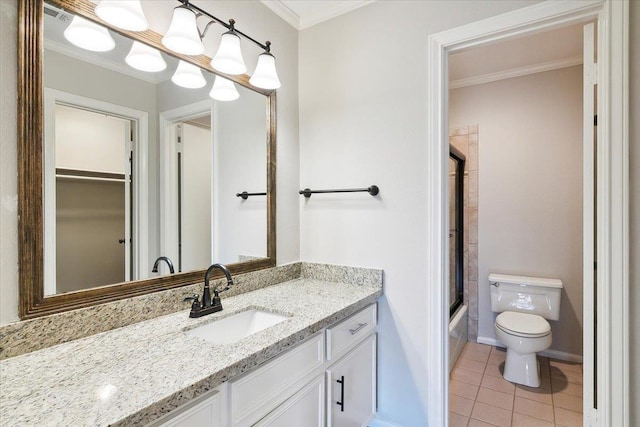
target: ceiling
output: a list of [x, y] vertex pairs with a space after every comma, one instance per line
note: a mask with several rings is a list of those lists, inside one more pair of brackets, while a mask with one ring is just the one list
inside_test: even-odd
[[295, 28], [301, 30], [333, 18], [373, 2], [374, 0], [332, 0], [328, 1], [324, 0], [261, 0], [261, 2]]

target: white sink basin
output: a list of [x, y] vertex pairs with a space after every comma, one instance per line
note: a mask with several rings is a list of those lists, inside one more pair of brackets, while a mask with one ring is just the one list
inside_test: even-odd
[[216, 344], [230, 344], [290, 318], [283, 315], [255, 309], [244, 311], [222, 319], [208, 323], [188, 331], [187, 335], [198, 337], [209, 341]]

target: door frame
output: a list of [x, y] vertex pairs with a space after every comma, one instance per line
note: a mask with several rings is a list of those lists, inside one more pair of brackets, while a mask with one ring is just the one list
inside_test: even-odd
[[148, 137], [149, 120], [147, 112], [50, 88], [44, 88], [44, 135], [43, 158], [44, 165], [43, 174], [44, 185], [46, 189], [44, 193], [44, 247], [44, 295], [56, 295], [56, 260], [55, 256], [56, 240], [55, 229], [56, 225], [55, 196], [55, 166], [52, 170], [47, 166], [55, 163], [55, 104], [60, 103], [91, 111], [118, 117], [135, 122], [135, 128], [136, 135], [132, 149], [134, 153], [134, 169], [136, 174], [133, 187], [133, 224], [129, 224], [134, 229], [133, 244], [130, 248], [137, 263], [131, 266], [131, 270], [134, 280], [142, 279], [143, 273], [147, 271], [149, 251], [148, 190]]
[[[629, 201], [628, 138], [628, 112], [629, 0], [591, 0], [569, 1], [547, 1], [432, 35], [428, 39], [428, 62], [427, 211], [427, 291], [429, 308], [427, 334], [428, 426], [446, 425], [448, 415], [448, 350], [447, 343], [449, 315], [445, 285], [448, 274], [447, 230], [448, 224], [447, 160], [448, 156], [448, 57], [449, 53], [512, 37], [563, 26], [597, 20], [598, 67], [598, 125], [597, 230], [598, 254], [597, 334], [599, 338], [596, 359], [592, 353], [584, 354], [585, 366], [585, 388], [594, 387], [590, 380], [594, 363], [597, 359], [597, 376], [598, 410], [592, 408], [585, 392], [584, 425], [605, 426], [614, 425], [629, 426], [629, 241], [628, 206]], [[594, 342], [593, 318], [585, 315], [584, 342]], [[593, 286], [585, 283], [584, 294], [593, 293]]]
[[[192, 104], [161, 112], [159, 116], [160, 166], [160, 231], [160, 255], [167, 256], [172, 259], [178, 259], [177, 247], [178, 241], [177, 228], [173, 225], [178, 223], [178, 193], [174, 186], [178, 179], [177, 156], [177, 137], [174, 125], [178, 122], [200, 116], [205, 113], [211, 114], [213, 123], [214, 105], [214, 100], [204, 100]], [[215, 224], [212, 224], [211, 237], [211, 242], [215, 242], [212, 236], [216, 234]], [[214, 156], [215, 152], [214, 135], [212, 122], [212, 132], [211, 136]], [[216, 247], [212, 245], [212, 257]], [[216, 214], [212, 205], [212, 215]]]

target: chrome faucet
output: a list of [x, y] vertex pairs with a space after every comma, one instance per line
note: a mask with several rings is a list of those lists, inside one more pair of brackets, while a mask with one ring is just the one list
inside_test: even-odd
[[158, 271], [158, 266], [160, 262], [160, 261], [164, 261], [168, 266], [169, 268], [170, 274], [174, 274], [174, 269], [173, 265], [171, 261], [168, 257], [164, 256], [160, 256], [155, 260], [152, 271], [153, 273], [157, 273]]
[[[185, 298], [185, 301], [189, 300], [193, 300], [191, 311], [189, 317], [195, 318], [219, 311], [223, 310], [219, 294], [219, 293], [228, 290], [233, 285], [233, 281], [230, 272], [224, 265], [216, 263], [211, 265], [207, 270], [205, 274], [202, 302], [199, 301], [197, 294], [192, 297]], [[227, 281], [226, 285], [223, 289], [213, 288], [213, 299], [211, 296], [210, 279], [210, 275], [214, 269], [220, 269], [225, 275]]]

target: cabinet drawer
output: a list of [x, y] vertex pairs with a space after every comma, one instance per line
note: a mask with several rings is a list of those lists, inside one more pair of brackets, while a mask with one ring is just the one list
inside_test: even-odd
[[295, 393], [302, 386], [301, 381], [309, 381], [309, 375], [317, 373], [324, 363], [324, 336], [320, 334], [281, 355], [250, 373], [231, 383], [231, 417], [233, 426], [244, 426], [251, 425], [263, 417]]
[[326, 332], [327, 336], [327, 360], [334, 360], [362, 339], [375, 330], [377, 323], [377, 304], [373, 304], [346, 319], [328, 328]]

